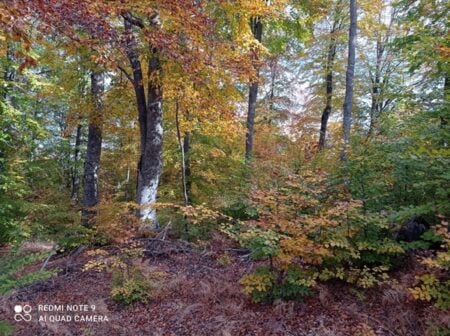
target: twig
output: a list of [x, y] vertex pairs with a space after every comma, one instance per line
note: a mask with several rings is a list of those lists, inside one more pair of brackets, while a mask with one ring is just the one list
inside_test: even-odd
[[55, 251], [53, 249], [51, 252], [44, 262], [40, 270], [41, 271], [43, 271], [47, 265], [51, 257], [54, 255]]
[[172, 224], [171, 220], [170, 222], [169, 220], [168, 224], [167, 224], [162, 232], [162, 240], [165, 240], [167, 233]]

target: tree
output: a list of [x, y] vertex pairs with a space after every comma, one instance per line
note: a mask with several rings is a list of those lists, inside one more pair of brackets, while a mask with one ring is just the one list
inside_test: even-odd
[[325, 107], [322, 113], [321, 120], [319, 142], [319, 150], [323, 149], [325, 146], [328, 121], [330, 115], [332, 111], [333, 87], [333, 79], [334, 65], [337, 49], [337, 36], [342, 28], [342, 19], [341, 14], [340, 1], [338, 1], [334, 9], [334, 13], [331, 24], [331, 28], [329, 34], [329, 40], [326, 64], [325, 67], [325, 89], [326, 87]]
[[346, 73], [345, 95], [343, 107], [343, 147], [340, 160], [347, 161], [348, 149], [350, 139], [351, 123], [352, 114], [353, 94], [354, 79], [355, 59], [355, 52], [357, 29], [357, 7], [356, 0], [350, 0], [350, 25], [349, 30], [348, 53], [348, 57]]
[[181, 136], [179, 115], [180, 111], [180, 105], [177, 100], [175, 110], [175, 119], [177, 138], [180, 149], [181, 159], [181, 177], [184, 205], [189, 205], [189, 201], [190, 187], [189, 183], [187, 180], [190, 176], [190, 171], [188, 155], [189, 151], [189, 134], [187, 131], [182, 139], [182, 136]]
[[[246, 148], [245, 155], [247, 162], [251, 159], [253, 152], [253, 146], [254, 128], [256, 109], [256, 103], [258, 94], [259, 80], [259, 71], [256, 66], [256, 77], [251, 83], [249, 88], [248, 107], [247, 119]], [[252, 17], [250, 24], [252, 33], [255, 39], [261, 44], [262, 38], [262, 32], [263, 26], [261, 17]]]
[[[398, 15], [398, 9], [385, 1], [381, 0], [365, 4], [362, 10], [364, 14], [358, 24], [361, 35], [361, 39], [364, 43], [359, 50], [361, 61], [365, 66], [360, 68], [363, 72], [360, 80], [363, 90], [369, 90], [369, 99], [364, 96], [362, 100], [370, 100], [368, 107], [362, 110], [367, 111], [363, 129], [367, 130], [367, 136], [371, 137], [376, 129], [376, 126], [383, 114], [393, 109], [394, 104], [405, 90], [403, 86], [404, 67], [405, 63], [404, 59], [394, 47], [393, 42], [395, 36], [399, 37], [403, 34], [401, 30]], [[370, 83], [366, 80], [370, 77]]]
[[98, 205], [99, 201], [99, 175], [102, 140], [103, 109], [102, 96], [105, 89], [104, 78], [104, 73], [94, 69], [91, 74], [91, 93], [94, 106], [92, 111], [89, 116], [87, 147], [86, 155], [84, 163], [83, 186], [83, 199], [82, 222], [84, 226], [92, 226], [95, 213], [94, 207]]
[[[147, 96], [145, 93], [144, 81], [137, 43], [132, 30], [134, 26], [140, 29], [144, 28], [144, 21], [127, 12], [123, 14], [126, 39], [126, 44], [125, 49], [133, 74], [132, 81], [136, 97], [140, 134], [140, 157], [138, 165], [137, 180], [137, 203], [141, 207], [138, 211], [144, 229], [147, 228], [155, 229], [159, 227], [156, 216], [156, 210], [151, 208], [156, 201], [157, 190], [162, 169], [162, 138], [163, 134], [162, 119], [162, 90], [160, 78], [162, 68], [159, 57], [159, 49], [149, 44]], [[150, 18], [148, 23], [150, 27], [158, 29], [159, 23], [159, 15], [156, 11]]]

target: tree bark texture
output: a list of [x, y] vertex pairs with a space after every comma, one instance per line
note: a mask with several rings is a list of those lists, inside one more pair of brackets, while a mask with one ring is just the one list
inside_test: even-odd
[[89, 117], [88, 134], [86, 156], [84, 167], [83, 182], [83, 201], [82, 220], [83, 226], [91, 227], [94, 223], [96, 212], [95, 208], [99, 202], [99, 175], [102, 140], [103, 109], [102, 98], [104, 90], [104, 73], [93, 71], [91, 74], [91, 92], [94, 103], [94, 108]]
[[[249, 89], [248, 108], [247, 121], [246, 144], [245, 157], [248, 162], [253, 154], [254, 125], [256, 110], [256, 104], [258, 93], [259, 84], [258, 83], [259, 73], [257, 69], [257, 80], [251, 83]], [[257, 41], [261, 42], [262, 38], [262, 25], [261, 18], [257, 17], [251, 19], [251, 28], [254, 36]]]
[[[162, 140], [163, 136], [162, 117], [162, 101], [163, 93], [159, 77], [162, 71], [159, 56], [159, 50], [149, 45], [148, 72], [148, 78], [147, 97], [145, 91], [142, 69], [139, 55], [137, 42], [132, 32], [133, 22], [129, 17], [125, 17], [124, 21], [126, 34], [126, 53], [130, 63], [133, 72], [132, 79], [137, 103], [140, 134], [140, 157], [138, 165], [137, 178], [137, 202], [139, 206], [138, 214], [141, 224], [140, 230], [144, 231], [157, 229], [159, 226], [156, 215], [156, 210], [152, 207], [156, 201], [157, 191], [162, 168]], [[156, 16], [151, 19], [150, 25], [154, 26], [158, 25], [158, 17]]]

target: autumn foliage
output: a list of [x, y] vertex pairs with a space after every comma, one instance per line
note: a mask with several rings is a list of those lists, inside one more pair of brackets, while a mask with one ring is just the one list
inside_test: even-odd
[[[227, 270], [237, 265], [232, 285], [252, 308], [293, 301], [323, 296], [326, 286], [341, 286], [359, 298], [378, 289], [393, 296], [402, 294], [405, 303], [437, 313], [450, 308], [449, 162], [449, 87], [447, 9], [443, 1], [356, 1], [176, 0], [86, 0], [4, 0], [0, 2], [0, 182], [0, 243], [13, 257], [5, 265], [5, 291], [57, 274], [43, 268], [56, 257], [68, 258], [66, 274], [73, 259], [82, 254], [82, 274], [108, 278], [108, 295], [121, 307], [158, 301], [174, 274], [146, 269], [145, 259], [159, 267], [174, 255], [192, 255]], [[50, 253], [27, 256], [21, 246], [30, 241], [50, 243]], [[42, 270], [19, 276], [24, 267], [43, 259]], [[355, 329], [355, 334], [375, 334], [364, 322]]]

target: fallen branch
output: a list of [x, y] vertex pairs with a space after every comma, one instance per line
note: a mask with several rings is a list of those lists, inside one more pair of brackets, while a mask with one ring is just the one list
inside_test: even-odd
[[249, 254], [252, 252], [249, 249], [245, 248], [229, 248], [227, 249], [226, 250], [226, 251], [231, 252], [238, 253], [236, 254], [241, 254], [246, 255], [244, 254]]

